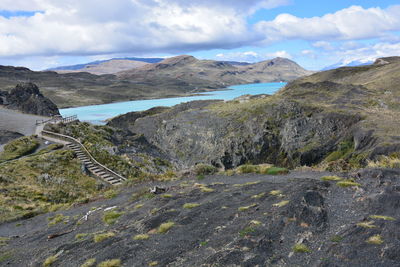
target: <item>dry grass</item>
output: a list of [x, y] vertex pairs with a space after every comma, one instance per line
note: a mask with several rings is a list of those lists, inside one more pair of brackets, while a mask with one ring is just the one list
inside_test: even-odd
[[163, 234], [168, 232], [175, 224], [174, 222], [168, 222], [161, 224], [158, 228], [157, 232]]
[[374, 235], [370, 237], [365, 241], [369, 244], [378, 245], [384, 244], [382, 243], [384, 242], [381, 235]]
[[279, 202], [272, 205], [274, 207], [283, 207], [289, 204], [290, 201], [289, 200], [286, 200]]
[[49, 267], [53, 265], [57, 259], [57, 256], [51, 256], [47, 258], [46, 259], [43, 263], [42, 266], [45, 267]]
[[98, 264], [97, 267], [120, 267], [121, 265], [121, 260], [119, 259], [114, 259], [110, 260], [104, 261]]
[[368, 222], [363, 222], [357, 223], [357, 226], [365, 228], [370, 228], [368, 229], [376, 228], [375, 224], [374, 226], [374, 221], [366, 221]]
[[90, 267], [94, 266], [94, 265], [96, 261], [96, 259], [94, 258], [92, 258], [87, 260], [79, 267]]
[[145, 240], [149, 239], [149, 235], [147, 234], [140, 234], [136, 235], [132, 238], [135, 240]]
[[310, 250], [305, 244], [295, 244], [292, 249], [294, 251], [292, 252], [299, 253], [309, 253], [311, 252], [311, 248]]
[[369, 217], [372, 219], [379, 219], [387, 221], [393, 221], [397, 220], [393, 217], [380, 215], [370, 215]]
[[257, 205], [255, 202], [254, 204], [247, 206], [240, 207], [239, 206], [238, 211], [245, 212], [243, 211], [248, 211], [248, 210], [257, 206]]
[[115, 233], [111, 232], [106, 232], [108, 233], [105, 233], [94, 235], [93, 239], [95, 243], [101, 242], [107, 239], [115, 236]]
[[183, 206], [183, 208], [188, 209], [192, 209], [201, 205], [197, 203], [185, 203]]

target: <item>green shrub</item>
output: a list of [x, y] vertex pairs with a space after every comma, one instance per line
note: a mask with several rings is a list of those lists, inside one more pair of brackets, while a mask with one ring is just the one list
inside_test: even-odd
[[52, 226], [62, 222], [66, 223], [69, 220], [69, 216], [65, 216], [62, 214], [58, 214], [56, 215], [48, 218], [49, 221], [48, 226]]
[[200, 204], [196, 203], [187, 203], [183, 205], [183, 208], [188, 209], [190, 209], [200, 206]]
[[241, 173], [245, 174], [248, 173], [258, 173], [259, 171], [259, 167], [255, 165], [247, 164], [243, 165], [242, 165], [237, 168], [238, 172]]
[[149, 239], [149, 235], [147, 234], [140, 234], [136, 235], [132, 238], [135, 240], [145, 240]]
[[294, 251], [292, 252], [299, 253], [307, 253], [311, 252], [311, 249], [309, 248], [304, 244], [295, 244], [292, 249]]
[[289, 170], [285, 168], [275, 167], [270, 167], [272, 168], [268, 168], [265, 174], [270, 175], [278, 175], [285, 174], [289, 173]]
[[95, 243], [102, 242], [104, 240], [115, 236], [115, 233], [111, 232], [107, 232], [107, 233], [98, 234], [94, 235], [94, 237], [93, 238]]
[[336, 176], [325, 176], [321, 177], [321, 180], [326, 181], [342, 181], [343, 179], [343, 178]]
[[52, 266], [53, 263], [57, 260], [57, 256], [51, 256], [47, 258], [46, 259], [43, 263], [43, 267], [48, 267]]
[[157, 232], [163, 234], [168, 232], [175, 224], [174, 222], [168, 222], [161, 224], [158, 228]]
[[211, 175], [217, 172], [218, 170], [217, 168], [211, 165], [203, 164], [197, 164], [194, 169], [195, 170], [195, 174], [199, 176], [200, 175]]
[[339, 235], [335, 235], [333, 236], [332, 236], [330, 240], [333, 242], [338, 243], [342, 241], [343, 239], [343, 237]]
[[328, 155], [325, 159], [326, 162], [330, 162], [345, 158], [349, 155], [354, 151], [354, 143], [351, 141], [344, 141], [340, 143], [339, 144], [337, 150]]
[[36, 138], [32, 137], [21, 137], [10, 142], [4, 146], [4, 150], [0, 155], [0, 162], [1, 162], [18, 158], [28, 154], [34, 151], [39, 145], [39, 143]]
[[111, 211], [109, 211], [104, 213], [103, 220], [105, 223], [110, 225], [115, 223], [122, 214], [123, 216], [123, 212]]
[[239, 235], [242, 237], [248, 236], [250, 234], [255, 232], [256, 230], [250, 226], [245, 228], [239, 232]]
[[343, 187], [355, 187], [353, 186], [358, 187], [362, 185], [351, 180], [342, 180], [344, 181], [340, 181], [336, 183], [338, 186]]

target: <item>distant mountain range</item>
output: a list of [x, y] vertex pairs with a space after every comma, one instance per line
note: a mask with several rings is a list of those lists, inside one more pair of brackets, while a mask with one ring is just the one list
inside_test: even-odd
[[253, 64], [238, 62], [230, 62], [207, 60], [199, 60], [191, 56], [184, 55], [165, 59], [147, 59], [158, 63], [151, 63], [130, 59], [113, 59], [94, 64], [87, 64], [63, 67], [58, 68], [57, 72], [53, 71], [43, 71], [37, 72], [21, 67], [0, 66], [0, 88], [9, 89], [14, 88], [16, 84], [23, 82], [31, 82], [37, 84], [44, 95], [53, 101], [60, 108], [142, 99], [183, 96], [199, 92], [210, 91], [238, 84], [289, 81], [313, 73], [304, 69], [296, 63], [288, 59], [282, 58], [277, 58]]
[[373, 61], [364, 61], [354, 60], [356, 61], [346, 62], [339, 62], [335, 64], [328, 66], [322, 69], [322, 71], [334, 69], [342, 67], [349, 67], [360, 66], [369, 65], [375, 62]]
[[[67, 73], [82, 72], [86, 72], [97, 75], [110, 74], [114, 74], [119, 72], [141, 67], [147, 64], [152, 64], [159, 63], [165, 59], [161, 58], [144, 58], [130, 57], [128, 58], [114, 58], [107, 60], [94, 61], [89, 63], [73, 65], [69, 66], [62, 66], [49, 69], [47, 70], [51, 71], [55, 71], [59, 73]], [[252, 64], [250, 63], [244, 62], [228, 61], [221, 61], [231, 65], [240, 66], [244, 66]]]

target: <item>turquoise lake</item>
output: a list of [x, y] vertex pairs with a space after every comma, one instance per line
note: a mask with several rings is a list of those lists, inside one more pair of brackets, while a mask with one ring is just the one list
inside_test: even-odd
[[79, 120], [90, 122], [94, 124], [104, 124], [105, 120], [113, 117], [133, 111], [143, 111], [158, 106], [173, 106], [185, 102], [196, 100], [208, 100], [213, 99], [226, 100], [230, 100], [243, 95], [273, 94], [285, 85], [287, 83], [260, 83], [256, 84], [250, 84], [230, 86], [226, 90], [201, 93], [195, 96], [168, 98], [145, 100], [139, 100], [107, 104], [86, 106], [73, 108], [61, 109], [60, 112], [62, 116], [78, 115]]

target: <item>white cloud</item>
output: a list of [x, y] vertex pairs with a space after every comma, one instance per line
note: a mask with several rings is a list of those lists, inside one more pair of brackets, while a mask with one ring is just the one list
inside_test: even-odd
[[213, 48], [235, 48], [262, 38], [248, 28], [246, 17], [261, 8], [271, 8], [287, 3], [288, 0], [248, 0], [244, 1], [230, 0], [195, 0], [191, 1], [181, 0], [68, 0], [60, 1], [56, 0], [1, 0], [0, 9], [11, 10], [38, 10], [43, 11], [30, 17], [17, 17], [5, 18], [0, 16], [0, 56], [65, 55], [90, 55], [120, 53], [144, 53], [150, 51], [154, 53], [160, 52], [169, 53], [192, 51]]
[[257, 62], [269, 59], [278, 57], [282, 57], [291, 59], [293, 57], [286, 51], [278, 51], [270, 53], [258, 53], [254, 51], [246, 51], [244, 52], [240, 52], [222, 53], [215, 55], [218, 60], [230, 61], [251, 62]]
[[275, 42], [281, 40], [295, 39], [316, 40], [349, 40], [373, 38], [384, 36], [387, 32], [400, 30], [400, 5], [396, 5], [385, 9], [377, 8], [373, 8], [365, 9], [359, 6], [352, 6], [332, 14], [327, 14], [321, 17], [301, 18], [288, 14], [282, 14], [278, 16], [272, 21], [263, 21], [256, 24], [257, 31], [264, 33], [266, 37], [265, 42]]

